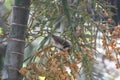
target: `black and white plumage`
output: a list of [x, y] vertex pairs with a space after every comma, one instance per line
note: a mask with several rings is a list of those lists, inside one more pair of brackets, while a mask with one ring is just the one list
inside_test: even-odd
[[50, 33], [50, 32], [47, 33], [51, 34], [51, 39], [52, 45], [59, 49], [60, 50], [65, 50], [65, 49], [69, 50], [71, 46], [71, 45], [70, 41], [68, 41], [61, 37]]

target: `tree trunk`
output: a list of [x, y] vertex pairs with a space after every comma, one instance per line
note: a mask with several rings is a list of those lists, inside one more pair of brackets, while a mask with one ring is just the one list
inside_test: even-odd
[[113, 14], [112, 18], [115, 22], [115, 26], [119, 25], [120, 23], [120, 0], [108, 0], [108, 2], [112, 5], [116, 7], [117, 8], [111, 8], [111, 11], [114, 15]]
[[30, 0], [14, 0], [13, 3], [13, 12], [11, 28], [8, 40], [8, 45], [7, 47], [5, 59], [3, 72], [2, 75], [2, 80], [21, 80], [21, 76], [18, 71], [22, 66], [24, 51], [25, 43], [25, 36], [27, 25], [28, 18], [29, 12]]

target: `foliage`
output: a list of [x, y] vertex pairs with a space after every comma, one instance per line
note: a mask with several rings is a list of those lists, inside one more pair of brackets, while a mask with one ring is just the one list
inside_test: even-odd
[[4, 29], [0, 28], [0, 36], [4, 35], [3, 34], [3, 30]]
[[5, 0], [5, 6], [7, 10], [11, 10], [12, 6], [11, 8], [12, 2], [12, 0]]
[[[108, 26], [112, 25], [113, 21], [111, 18], [112, 14], [110, 12], [110, 7], [105, 0], [92, 0], [92, 4], [90, 9], [90, 7], [89, 0], [77, 0], [73, 2], [71, 1], [73, 0], [33, 0], [31, 6], [31, 10], [29, 22], [28, 26], [28, 30], [26, 38], [27, 43], [26, 46], [27, 46], [31, 45], [28, 43], [31, 43], [36, 40], [38, 45], [39, 45], [33, 55], [32, 55], [24, 60], [27, 61], [27, 65], [20, 70], [19, 71], [24, 77], [25, 80], [37, 79], [41, 76], [45, 76], [46, 80], [74, 80], [78, 79], [78, 73], [81, 77], [83, 74], [86, 76], [85, 80], [98, 80], [99, 76], [96, 71], [94, 67], [94, 64], [96, 64], [96, 59], [98, 54], [101, 54], [97, 51], [96, 46], [96, 42], [98, 37], [96, 36], [99, 32], [103, 34], [102, 43], [103, 41], [103, 46], [105, 50], [105, 56], [111, 60], [112, 61], [116, 61], [116, 67], [120, 69], [120, 65], [118, 57], [120, 48], [116, 46], [118, 43], [116, 41], [118, 37], [120, 29], [120, 26], [116, 27], [114, 32], [110, 35], [109, 31], [111, 31]], [[50, 33], [58, 35], [71, 42], [72, 45], [69, 52], [66, 50], [60, 51], [54, 46], [50, 43], [51, 37], [52, 36], [47, 33], [47, 31], [52, 32]], [[68, 68], [71, 70], [67, 71], [67, 69]], [[40, 39], [38, 42], [38, 38]], [[115, 55], [112, 54], [115, 53]]]

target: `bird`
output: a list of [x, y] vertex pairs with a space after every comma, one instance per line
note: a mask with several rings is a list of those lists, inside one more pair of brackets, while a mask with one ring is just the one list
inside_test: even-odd
[[57, 48], [62, 51], [66, 50], [70, 51], [71, 43], [70, 41], [66, 40], [63, 38], [59, 36], [55, 35], [48, 31], [47, 30], [48, 34], [52, 35], [51, 36], [51, 39], [52, 45], [56, 47]]

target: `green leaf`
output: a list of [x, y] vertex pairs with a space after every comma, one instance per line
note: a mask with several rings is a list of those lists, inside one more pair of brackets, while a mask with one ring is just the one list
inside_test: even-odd
[[0, 34], [3, 34], [3, 28], [0, 27]]
[[42, 40], [38, 49], [39, 50], [42, 48], [47, 41], [49, 37], [48, 36], [46, 37]]

